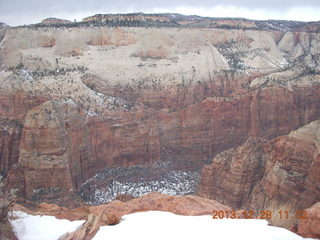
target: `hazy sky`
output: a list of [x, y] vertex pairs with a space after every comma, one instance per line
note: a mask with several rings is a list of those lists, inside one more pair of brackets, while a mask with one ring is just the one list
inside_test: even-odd
[[138, 12], [155, 13], [160, 12], [169, 12], [180, 13], [189, 15], [193, 14], [202, 16], [217, 17], [242, 17], [252, 19], [279, 19], [309, 21], [320, 21], [320, 0], [161, 0], [157, 1], [143, 0], [0, 0], [0, 22], [4, 22], [12, 26], [24, 24], [36, 23], [47, 17], [57, 17], [79, 21], [83, 18], [98, 13], [115, 13]]

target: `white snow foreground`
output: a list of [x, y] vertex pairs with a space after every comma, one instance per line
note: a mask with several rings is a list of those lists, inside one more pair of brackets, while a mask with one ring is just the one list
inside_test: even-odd
[[302, 240], [303, 238], [285, 229], [281, 228], [268, 226], [266, 220], [232, 219], [212, 219], [210, 215], [200, 216], [182, 216], [171, 213], [156, 211], [141, 212], [123, 216], [121, 223], [113, 226], [102, 226], [96, 235], [93, 240], [115, 239], [120, 240], [136, 239], [143, 240], [159, 240], [170, 239], [174, 240], [178, 239], [189, 240], [205, 239], [226, 240]]
[[[120, 224], [112, 226], [102, 226], [94, 238], [94, 240], [104, 240], [109, 239], [126, 240], [130, 239], [149, 240], [180, 239], [189, 240], [206, 239], [229, 240], [299, 240], [306, 239], [285, 229], [276, 227], [268, 226], [266, 220], [246, 219], [212, 219], [210, 215], [200, 216], [182, 216], [167, 212], [155, 211], [139, 212], [123, 216]], [[71, 232], [77, 229], [84, 221], [76, 221], [60, 220], [50, 216], [34, 216], [21, 212], [14, 212], [14, 216], [19, 218], [11, 221], [14, 230], [17, 235], [19, 240], [57, 240], [59, 237], [67, 232]]]
[[84, 220], [72, 221], [67, 220], [63, 219], [58, 219], [53, 216], [49, 216], [43, 215], [44, 216], [36, 215], [30, 215], [20, 211], [14, 211], [12, 217], [17, 219], [10, 221], [14, 231], [16, 235], [19, 240], [56, 240], [65, 233], [74, 231], [81, 225], [85, 222]]

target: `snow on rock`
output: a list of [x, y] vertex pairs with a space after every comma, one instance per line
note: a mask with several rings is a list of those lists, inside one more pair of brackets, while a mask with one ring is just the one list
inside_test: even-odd
[[93, 239], [96, 240], [115, 239], [120, 240], [134, 239], [145, 240], [182, 239], [186, 240], [205, 239], [232, 240], [258, 240], [302, 240], [303, 238], [285, 229], [276, 227], [268, 226], [266, 220], [248, 219], [212, 219], [210, 215], [200, 216], [182, 216], [167, 212], [153, 211], [143, 212], [135, 213], [123, 216], [122, 221], [120, 224], [112, 226], [102, 226], [99, 231]]
[[76, 230], [79, 226], [86, 221], [81, 220], [75, 221], [71, 221], [63, 219], [58, 219], [53, 216], [48, 216], [30, 215], [20, 211], [14, 211], [10, 219], [16, 219], [10, 221], [14, 231], [19, 240], [56, 240], [62, 235], [68, 232], [72, 232]]
[[29, 70], [25, 69], [21, 69], [20, 72], [23, 77], [28, 80], [33, 80], [33, 78], [32, 74]]
[[195, 192], [197, 187], [200, 175], [198, 171], [187, 171], [169, 170], [159, 173], [161, 167], [162, 170], [167, 167], [162, 165], [157, 167], [158, 169], [141, 166], [136, 166], [124, 168], [119, 167], [106, 169], [98, 172], [95, 176], [82, 185], [80, 192], [81, 197], [89, 204], [95, 205], [105, 203], [114, 200], [118, 194], [128, 194], [134, 197], [138, 197], [153, 192], [158, 192], [170, 195], [183, 195]]

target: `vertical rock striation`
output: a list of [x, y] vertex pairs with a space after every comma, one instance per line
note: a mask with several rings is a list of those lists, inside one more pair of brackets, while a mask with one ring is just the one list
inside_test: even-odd
[[[89, 178], [94, 172], [94, 161], [89, 141], [88, 130], [80, 110], [76, 103], [69, 99], [48, 101], [36, 107], [29, 111], [26, 117], [20, 142], [18, 163], [15, 167], [9, 174], [8, 179], [9, 183], [19, 187], [20, 194], [24, 193], [27, 199], [34, 200], [51, 196], [64, 196], [79, 188], [82, 182]], [[16, 179], [22, 173], [22, 178]], [[23, 181], [18, 183], [14, 181]]]
[[223, 152], [213, 159], [211, 164], [203, 167], [198, 191], [199, 195], [213, 199], [236, 208], [265, 209], [273, 205], [288, 203], [292, 204], [297, 209], [303, 209], [309, 207], [320, 199], [319, 179], [320, 165], [319, 151], [320, 129], [320, 121], [317, 120], [287, 135], [281, 136], [272, 140], [268, 141], [260, 139], [250, 139], [240, 146], [236, 148]]

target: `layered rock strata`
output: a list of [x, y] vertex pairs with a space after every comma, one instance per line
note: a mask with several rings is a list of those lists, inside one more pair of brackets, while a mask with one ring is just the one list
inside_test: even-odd
[[2, 173], [8, 174], [9, 187], [18, 189], [19, 197], [31, 200], [53, 200], [67, 193], [77, 192], [83, 183], [105, 167], [123, 167], [139, 165], [151, 165], [157, 162], [171, 162], [174, 170], [192, 170], [200, 167], [218, 153], [244, 143], [249, 137], [262, 137], [268, 139], [285, 134], [320, 117], [320, 100], [319, 49], [320, 35], [316, 31], [309, 32], [302, 29], [288, 32], [240, 29], [184, 28], [150, 28], [93, 26], [87, 27], [49, 25], [45, 27], [30, 26], [5, 29], [0, 45], [0, 111], [4, 130], [0, 132], [1, 154], [0, 164]]
[[242, 145], [238, 147], [224, 152], [215, 157], [210, 165], [204, 166], [201, 174], [198, 192], [200, 196], [214, 199], [222, 203], [236, 208], [259, 209], [267, 209], [273, 206], [290, 205], [294, 208], [289, 211], [301, 210], [309, 207], [320, 199], [320, 191], [319, 187], [320, 181], [319, 175], [320, 169], [319, 147], [320, 133], [320, 121], [317, 120], [287, 135], [281, 136], [270, 141], [255, 138], [251, 138]]

